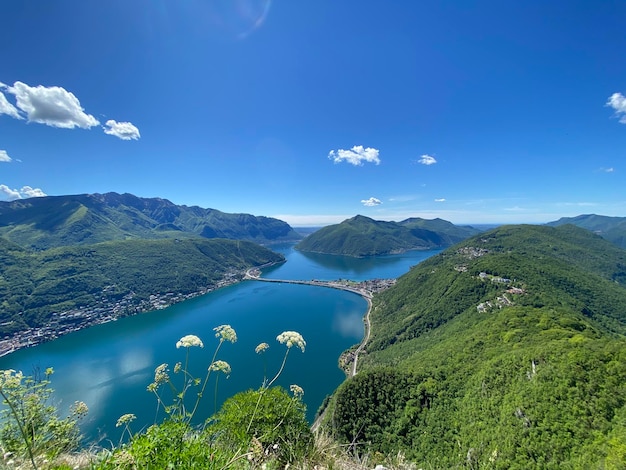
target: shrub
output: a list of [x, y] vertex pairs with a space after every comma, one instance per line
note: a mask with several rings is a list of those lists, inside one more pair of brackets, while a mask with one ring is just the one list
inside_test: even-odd
[[310, 452], [313, 442], [313, 436], [305, 416], [306, 408], [297, 392], [299, 388], [292, 387], [295, 396], [291, 396], [281, 387], [272, 387], [238, 393], [226, 401], [207, 430], [214, 435], [218, 444], [238, 452], [249, 452], [249, 459], [258, 462], [265, 460], [274, 459], [283, 464], [301, 460]]

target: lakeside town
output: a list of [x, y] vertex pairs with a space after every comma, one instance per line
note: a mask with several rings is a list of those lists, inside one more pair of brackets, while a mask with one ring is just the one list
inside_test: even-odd
[[[92, 326], [105, 323], [129, 316], [164, 309], [170, 306], [211, 292], [217, 289], [229, 286], [246, 279], [259, 280], [267, 280], [260, 277], [260, 270], [256, 268], [243, 272], [229, 272], [220, 280], [195, 292], [184, 294], [171, 292], [151, 294], [148, 299], [138, 298], [134, 292], [130, 292], [120, 299], [112, 299], [107, 293], [114, 290], [114, 285], [105, 287], [96, 304], [60, 312], [54, 312], [45, 326], [28, 329], [0, 339], [0, 357], [24, 348], [31, 347]], [[375, 279], [358, 282], [340, 279], [335, 281], [294, 281], [298, 283], [304, 283], [348, 290], [370, 298], [373, 293], [383, 291], [395, 284], [396, 279]]]
[[240, 282], [244, 277], [244, 273], [232, 272], [227, 272], [222, 279], [195, 292], [185, 294], [170, 292], [153, 294], [146, 298], [138, 298], [134, 292], [130, 292], [120, 299], [113, 299], [106, 294], [114, 289], [114, 285], [105, 287], [96, 304], [66, 311], [52, 313], [46, 325], [42, 327], [32, 328], [19, 332], [11, 336], [6, 336], [0, 340], [0, 357], [23, 348], [31, 347], [88, 327], [113, 321], [132, 315], [163, 309], [175, 304], [206, 294], [220, 288]]

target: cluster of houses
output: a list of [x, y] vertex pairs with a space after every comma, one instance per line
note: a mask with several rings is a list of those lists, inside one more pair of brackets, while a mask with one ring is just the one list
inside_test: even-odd
[[162, 309], [174, 304], [205, 294], [219, 288], [230, 285], [241, 280], [242, 274], [231, 272], [213, 285], [204, 287], [195, 293], [183, 294], [170, 292], [162, 294], [153, 294], [147, 299], [138, 298], [134, 292], [127, 293], [121, 300], [106, 294], [113, 290], [115, 286], [109, 286], [105, 287], [96, 305], [82, 307], [61, 312], [53, 312], [45, 326], [27, 329], [0, 339], [0, 357], [22, 348], [30, 347], [87, 327], [112, 321], [134, 314]]

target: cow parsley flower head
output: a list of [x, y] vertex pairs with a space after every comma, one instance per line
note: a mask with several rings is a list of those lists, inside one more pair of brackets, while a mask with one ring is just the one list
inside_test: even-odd
[[293, 393], [295, 398], [299, 398], [303, 396], [304, 394], [304, 390], [299, 385], [293, 384], [290, 387], [290, 391]]
[[220, 341], [228, 341], [234, 344], [237, 340], [237, 336], [235, 330], [229, 325], [222, 325], [213, 329], [216, 331], [215, 337], [220, 339]]
[[262, 343], [261, 343], [255, 348], [255, 352], [258, 354], [260, 354], [264, 352], [269, 348], [269, 344], [264, 342]]
[[231, 372], [231, 367], [226, 361], [220, 360], [215, 360], [217, 361], [213, 362], [209, 368], [209, 370], [214, 371], [220, 371], [224, 373], [225, 375], [229, 376]]
[[203, 344], [199, 337], [194, 335], [187, 335], [183, 337], [175, 344], [177, 348], [185, 347], [186, 348], [198, 346], [203, 349]]
[[165, 383], [169, 380], [168, 369], [168, 365], [167, 363], [163, 363], [156, 368], [155, 371], [154, 383], [158, 385]]
[[75, 401], [74, 405], [71, 408], [72, 412], [79, 418], [81, 418], [85, 416], [88, 412], [88, 407], [85, 402], [79, 401]]
[[136, 416], [133, 414], [125, 414], [119, 417], [116, 424], [116, 428], [128, 424], [136, 419]]
[[8, 387], [19, 387], [24, 377], [21, 371], [16, 372], [14, 369], [4, 370], [0, 371], [0, 388], [5, 386]]
[[303, 353], [305, 350], [306, 343], [301, 334], [297, 332], [293, 331], [286, 331], [277, 336], [277, 340], [282, 344], [284, 344], [289, 348], [295, 345], [300, 348]]

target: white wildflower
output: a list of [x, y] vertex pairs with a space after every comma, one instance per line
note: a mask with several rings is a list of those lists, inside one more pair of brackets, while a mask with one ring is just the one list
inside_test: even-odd
[[79, 401], [75, 401], [74, 405], [71, 408], [72, 412], [79, 418], [81, 418], [88, 414], [88, 407], [85, 402]]
[[304, 394], [304, 390], [299, 385], [293, 384], [290, 386], [290, 390], [294, 395], [294, 397], [299, 398], [303, 396]]
[[177, 348], [185, 347], [186, 348], [198, 346], [203, 349], [203, 344], [199, 337], [194, 335], [187, 335], [183, 337], [175, 344]]
[[286, 344], [287, 348], [290, 348], [295, 345], [300, 348], [303, 353], [305, 350], [306, 343], [302, 336], [298, 332], [292, 331], [286, 331], [277, 336], [277, 340], [282, 344]]
[[133, 414], [124, 414], [117, 420], [116, 427], [119, 427], [128, 424], [136, 419], [136, 416]]
[[220, 360], [216, 360], [218, 361], [213, 362], [209, 368], [209, 370], [214, 371], [220, 371], [224, 373], [225, 375], [229, 376], [231, 372], [231, 367], [226, 361]]
[[160, 365], [155, 369], [155, 374], [154, 381], [156, 385], [159, 385], [165, 383], [169, 380], [168, 369], [168, 363], [164, 363]]
[[14, 369], [10, 369], [6, 370], [0, 370], [0, 388], [5, 387], [19, 387], [24, 377], [21, 371], [16, 372]]
[[261, 343], [255, 348], [255, 352], [258, 354], [262, 353], [269, 348], [269, 344], [264, 342], [262, 343]]
[[237, 336], [235, 330], [229, 325], [222, 325], [213, 329], [216, 331], [215, 337], [220, 339], [220, 341], [228, 341], [234, 344], [237, 340]]

